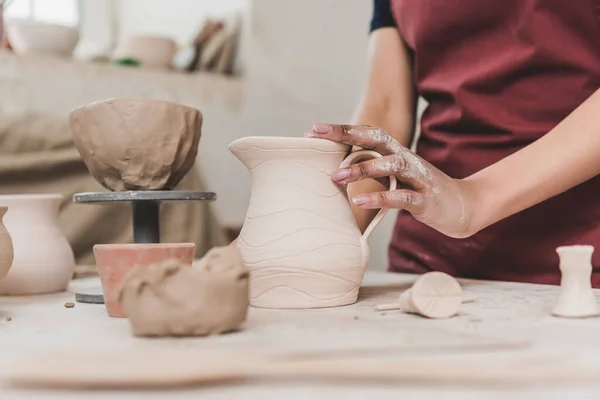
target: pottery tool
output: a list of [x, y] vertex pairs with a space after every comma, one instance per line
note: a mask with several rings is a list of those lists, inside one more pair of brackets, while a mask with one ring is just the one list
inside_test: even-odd
[[[401, 306], [398, 302], [396, 303], [384, 303], [375, 305], [373, 309], [380, 312], [383, 311], [390, 311], [401, 310]], [[470, 303], [474, 303], [478, 299], [474, 298], [467, 298], [463, 299], [462, 304]]]
[[284, 361], [253, 355], [236, 354], [226, 356], [195, 354], [189, 350], [185, 353], [163, 352], [154, 355], [147, 352], [113, 352], [58, 354], [34, 358], [14, 367], [8, 377], [8, 383], [21, 387], [85, 389], [128, 389], [171, 388], [191, 386], [208, 386], [220, 383], [253, 380], [272, 380], [277, 381], [304, 380], [395, 384], [402, 386], [412, 385], [473, 386], [529, 386], [533, 384], [554, 385], [600, 385], [600, 369], [566, 362], [564, 356], [544, 357], [523, 357], [502, 361], [444, 361], [436, 360], [351, 358], [340, 360], [326, 360], [320, 359]]

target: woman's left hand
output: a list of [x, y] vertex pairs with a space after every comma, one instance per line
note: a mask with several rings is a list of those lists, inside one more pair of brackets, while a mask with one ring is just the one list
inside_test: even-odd
[[351, 199], [357, 206], [370, 209], [389, 208], [404, 209], [411, 213], [415, 218], [448, 236], [459, 238], [468, 237], [478, 230], [473, 226], [474, 196], [467, 183], [461, 180], [451, 178], [403, 146], [382, 129], [367, 126], [315, 124], [311, 133], [305, 133], [306, 137], [319, 138], [376, 151], [384, 157], [355, 164], [347, 168], [340, 169], [332, 173], [331, 177], [336, 183], [347, 184], [366, 178], [374, 179], [395, 176], [399, 182], [401, 188], [397, 190], [362, 194]]

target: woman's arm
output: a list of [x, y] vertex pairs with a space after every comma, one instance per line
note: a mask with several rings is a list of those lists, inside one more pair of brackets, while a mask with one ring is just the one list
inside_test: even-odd
[[477, 206], [473, 211], [473, 233], [507, 217], [561, 193], [595, 176], [600, 174], [600, 89], [589, 98], [551, 131], [530, 145], [464, 180], [476, 199]]
[[[352, 125], [368, 125], [382, 127], [395, 139], [404, 146], [409, 147], [414, 133], [415, 115], [415, 96], [410, 59], [408, 52], [401, 40], [397, 29], [392, 27], [375, 29], [371, 34], [369, 42], [368, 65], [368, 73], [364, 92], [352, 119]], [[375, 180], [365, 180], [348, 185], [348, 194], [350, 198], [363, 193], [380, 191], [385, 188]], [[359, 228], [364, 231], [376, 214], [377, 210], [361, 208], [353, 205], [353, 211]]]
[[353, 202], [361, 208], [376, 209], [384, 207], [405, 209], [422, 222], [451, 237], [467, 237], [500, 220], [561, 193], [593, 177], [600, 173], [600, 89], [552, 130], [532, 144], [464, 180], [453, 179], [413, 153], [381, 129], [360, 126], [318, 125], [306, 136], [326, 139], [375, 150], [385, 156], [333, 172], [332, 179], [341, 184], [355, 182], [360, 179], [394, 176], [408, 187], [399, 190], [371, 193], [354, 197]]

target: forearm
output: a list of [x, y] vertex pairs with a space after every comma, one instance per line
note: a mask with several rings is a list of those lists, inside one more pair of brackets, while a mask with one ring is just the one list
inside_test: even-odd
[[532, 144], [491, 166], [464, 180], [472, 195], [474, 213], [472, 222], [474, 232], [482, 229], [500, 220], [561, 193], [595, 176], [600, 173], [600, 91], [600, 89], [547, 134]]

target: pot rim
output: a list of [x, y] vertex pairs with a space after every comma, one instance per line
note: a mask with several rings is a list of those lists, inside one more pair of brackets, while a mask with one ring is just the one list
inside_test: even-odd
[[65, 197], [61, 194], [55, 193], [50, 193], [48, 194], [20, 194], [0, 195], [0, 201], [5, 200], [21, 200], [50, 199], [62, 199]]
[[298, 137], [270, 136], [247, 136], [237, 139], [229, 144], [229, 149], [232, 150], [238, 149], [244, 151], [251, 147], [256, 146], [262, 147], [269, 150], [275, 149], [280, 150], [317, 150], [329, 152], [342, 153], [350, 150], [351, 146], [326, 139]]

